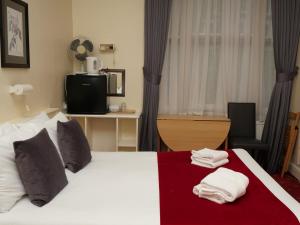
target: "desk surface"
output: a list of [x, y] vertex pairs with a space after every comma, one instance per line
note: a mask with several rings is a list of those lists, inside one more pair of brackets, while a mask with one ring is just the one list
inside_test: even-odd
[[175, 115], [159, 115], [157, 119], [157, 125], [159, 133], [162, 139], [167, 146], [171, 149], [175, 151], [189, 151], [195, 149], [208, 148], [217, 149], [226, 139], [229, 131], [230, 125], [230, 121], [227, 117], [204, 116], [197, 116]]
[[231, 120], [227, 118], [226, 117], [216, 116], [205, 116], [187, 115], [170, 115], [160, 114], [157, 119], [160, 120], [193, 120], [210, 121], [225, 121], [229, 122]]

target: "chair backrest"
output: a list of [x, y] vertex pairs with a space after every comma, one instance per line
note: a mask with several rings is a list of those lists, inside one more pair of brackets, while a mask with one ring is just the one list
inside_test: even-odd
[[287, 147], [289, 143], [290, 143], [294, 132], [298, 130], [298, 126], [300, 118], [300, 112], [296, 113], [292, 112], [289, 112], [288, 118], [288, 122], [285, 137], [285, 147]]
[[241, 103], [229, 102], [228, 105], [228, 117], [231, 121], [231, 125], [229, 135], [231, 137], [242, 137], [255, 138], [256, 134], [256, 114], [255, 103]]

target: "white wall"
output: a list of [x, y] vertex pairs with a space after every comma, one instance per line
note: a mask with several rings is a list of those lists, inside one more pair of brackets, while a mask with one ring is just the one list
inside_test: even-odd
[[[29, 25], [30, 47], [30, 53], [31, 69], [0, 68], [0, 122], [22, 116], [25, 111], [25, 104], [29, 105], [32, 112], [51, 107], [60, 107], [62, 102], [63, 92], [62, 84], [64, 75], [72, 70], [72, 64], [67, 55], [67, 46], [72, 37], [72, 0], [27, 0], [29, 7]], [[14, 97], [8, 94], [8, 86], [17, 83], [28, 83], [34, 85], [34, 91], [30, 93], [25, 97]]]
[[[93, 43], [95, 47], [95, 55], [100, 56], [106, 66], [113, 69], [113, 54], [100, 54], [99, 49], [100, 43], [112, 43], [116, 45], [115, 60], [115, 68], [120, 69], [126, 69], [126, 89], [125, 97], [110, 97], [110, 103], [119, 103], [126, 102], [128, 108], [135, 109], [140, 111], [142, 108], [143, 86], [143, 76], [142, 69], [143, 65], [144, 49], [144, 0], [73, 0], [73, 36], [82, 35], [90, 39]], [[74, 65], [75, 71], [78, 65]]]

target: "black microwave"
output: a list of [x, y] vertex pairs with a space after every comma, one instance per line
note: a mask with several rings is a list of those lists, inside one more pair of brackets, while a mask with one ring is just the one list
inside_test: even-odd
[[107, 101], [107, 77], [104, 75], [99, 75], [95, 76], [89, 75], [67, 75], [65, 78], [65, 99], [67, 107], [67, 113], [72, 114], [104, 114], [108, 112]]

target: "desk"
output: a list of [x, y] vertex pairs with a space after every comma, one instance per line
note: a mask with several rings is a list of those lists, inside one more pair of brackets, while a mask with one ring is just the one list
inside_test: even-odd
[[225, 148], [227, 148], [227, 137], [230, 127], [230, 121], [227, 117], [204, 116], [161, 115], [158, 115], [157, 122], [158, 131], [160, 136], [166, 145], [171, 149], [175, 151], [184, 151], [196, 149], [206, 148], [217, 149], [225, 140]]

